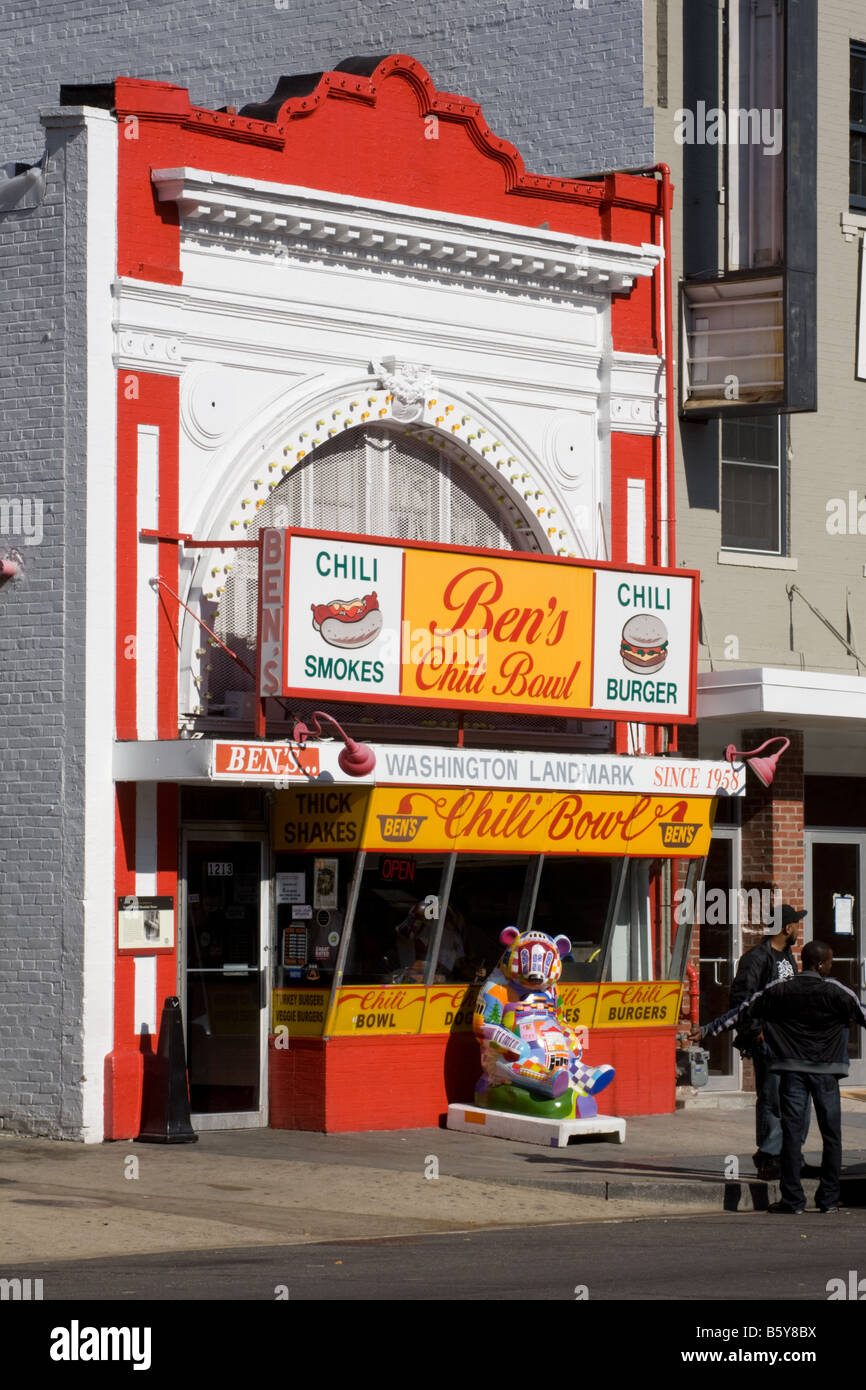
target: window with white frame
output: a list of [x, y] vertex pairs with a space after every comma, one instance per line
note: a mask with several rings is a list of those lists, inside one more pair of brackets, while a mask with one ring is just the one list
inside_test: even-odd
[[850, 208], [866, 211], [866, 43], [853, 42], [851, 46], [850, 57]]
[[723, 549], [783, 554], [784, 518], [784, 448], [784, 416], [767, 415], [729, 419], [722, 421], [721, 498], [721, 544]]

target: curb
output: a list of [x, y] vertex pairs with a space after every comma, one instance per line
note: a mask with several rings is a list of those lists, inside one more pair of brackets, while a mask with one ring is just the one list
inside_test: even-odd
[[[504, 1185], [556, 1191], [569, 1196], [577, 1195], [600, 1200], [681, 1206], [712, 1212], [763, 1212], [781, 1196], [778, 1181], [768, 1182], [756, 1178], [735, 1180], [710, 1177], [702, 1180], [683, 1179], [673, 1175], [655, 1179], [570, 1176], [557, 1179], [531, 1179], [518, 1176], [497, 1176], [496, 1181]], [[866, 1177], [843, 1177], [841, 1185], [841, 1205], [853, 1208], [866, 1206]], [[808, 1207], [813, 1207], [818, 1179], [803, 1178], [803, 1187]], [[458, 1176], [461, 1181], [490, 1183], [489, 1177]]]

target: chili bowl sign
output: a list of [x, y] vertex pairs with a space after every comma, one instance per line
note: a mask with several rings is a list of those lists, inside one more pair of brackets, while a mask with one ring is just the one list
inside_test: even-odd
[[623, 568], [575, 560], [317, 532], [270, 530], [262, 531], [259, 695], [305, 696], [457, 709], [481, 709], [567, 716], [632, 715], [649, 722], [693, 722], [695, 717], [696, 571]]

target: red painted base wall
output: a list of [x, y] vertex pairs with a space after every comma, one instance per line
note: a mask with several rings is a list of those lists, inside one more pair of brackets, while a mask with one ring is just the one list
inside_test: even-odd
[[[437, 1127], [451, 1102], [470, 1101], [480, 1072], [479, 1045], [471, 1034], [406, 1037], [293, 1039], [287, 1049], [276, 1049], [274, 1036], [269, 1039], [270, 1123], [271, 1128], [336, 1132]], [[616, 1080], [599, 1097], [599, 1111], [623, 1116], [675, 1112], [675, 1029], [598, 1030], [583, 1057], [591, 1065], [610, 1063], [617, 1069]]]

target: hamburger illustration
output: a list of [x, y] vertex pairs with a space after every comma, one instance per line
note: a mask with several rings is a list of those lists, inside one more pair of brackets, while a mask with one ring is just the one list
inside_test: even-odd
[[620, 655], [626, 669], [639, 673], [658, 671], [662, 668], [668, 655], [668, 631], [659, 617], [649, 613], [635, 614], [625, 624], [622, 630]]
[[311, 605], [313, 627], [329, 645], [345, 649], [355, 649], [363, 647], [375, 640], [383, 627], [383, 619], [378, 604], [377, 596], [374, 592], [364, 597], [346, 602], [335, 600], [327, 604]]

